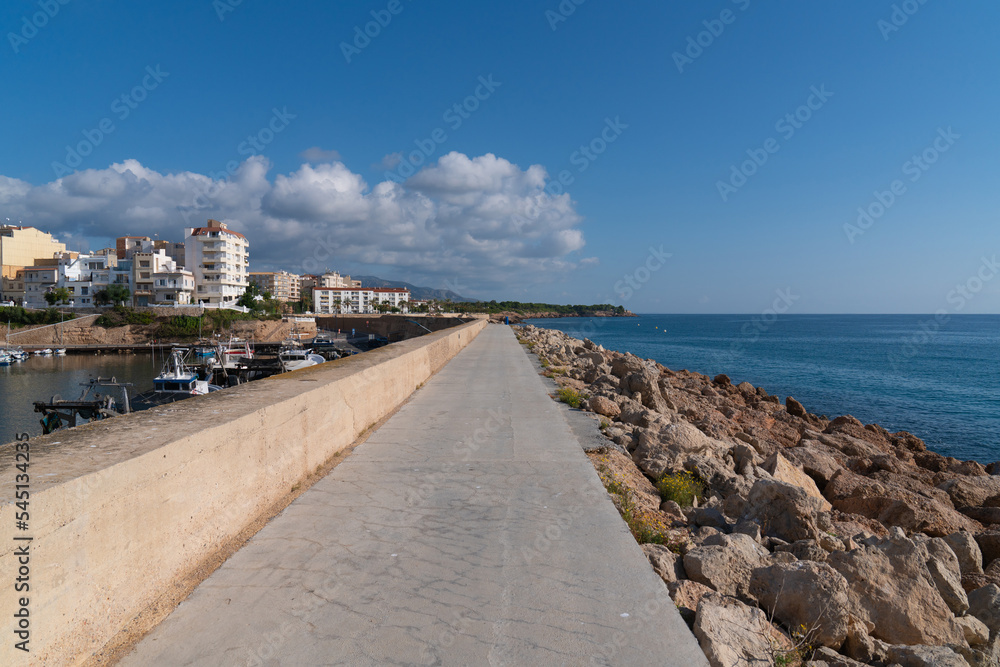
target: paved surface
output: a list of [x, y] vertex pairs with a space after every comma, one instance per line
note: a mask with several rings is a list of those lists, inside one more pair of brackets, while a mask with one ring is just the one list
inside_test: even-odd
[[123, 661], [123, 665], [582, 665], [707, 665], [703, 654], [611, 503], [566, 421], [564, 407], [549, 399], [542, 381], [508, 327], [490, 326], [345, 461], [293, 503], [200, 586]]

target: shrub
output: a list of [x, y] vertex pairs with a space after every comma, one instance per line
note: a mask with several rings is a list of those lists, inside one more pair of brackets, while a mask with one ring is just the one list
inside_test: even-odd
[[557, 391], [557, 399], [573, 408], [579, 408], [585, 397], [578, 392], [570, 388], [562, 388]]
[[95, 325], [107, 328], [114, 328], [129, 325], [147, 325], [153, 323], [155, 318], [151, 312], [137, 311], [131, 308], [123, 306], [116, 306], [111, 310], [107, 311], [95, 320]]
[[695, 499], [702, 499], [706, 489], [706, 483], [689, 471], [664, 474], [657, 483], [657, 488], [663, 500], [672, 500], [682, 507], [688, 507], [694, 504]]
[[16, 306], [14, 307], [0, 307], [0, 323], [10, 323], [12, 327], [20, 326], [54, 324], [63, 321], [69, 321], [77, 317], [71, 313], [62, 313], [56, 308], [49, 308], [42, 310], [28, 310], [22, 307]]
[[603, 484], [614, 500], [617, 509], [638, 543], [661, 544], [675, 550], [679, 547], [672, 542], [668, 528], [661, 518], [645, 512], [637, 508], [631, 491], [621, 476], [612, 472], [605, 465], [599, 465], [597, 470]]

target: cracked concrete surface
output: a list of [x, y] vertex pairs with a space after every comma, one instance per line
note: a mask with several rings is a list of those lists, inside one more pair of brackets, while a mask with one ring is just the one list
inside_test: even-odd
[[547, 396], [544, 384], [508, 327], [489, 326], [346, 460], [278, 515], [206, 581], [120, 663], [126, 665], [633, 665], [707, 665], [704, 655], [614, 508], [566, 420], [565, 409]]

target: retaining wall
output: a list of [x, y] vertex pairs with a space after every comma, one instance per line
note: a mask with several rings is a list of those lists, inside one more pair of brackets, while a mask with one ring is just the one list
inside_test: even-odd
[[[460, 351], [487, 325], [483, 319], [352, 357], [251, 383], [224, 391], [30, 440], [30, 529], [15, 531], [15, 454], [13, 444], [0, 446], [0, 656], [0, 664], [78, 664], [91, 656], [175, 581], [184, 576], [334, 455], [398, 406], [422, 383]], [[18, 568], [15, 535], [30, 538], [30, 592], [16, 593], [12, 589]], [[29, 597], [30, 654], [14, 649], [18, 596]]]

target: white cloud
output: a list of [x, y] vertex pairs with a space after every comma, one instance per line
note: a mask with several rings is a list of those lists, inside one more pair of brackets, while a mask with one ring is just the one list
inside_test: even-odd
[[300, 273], [332, 268], [363, 268], [435, 287], [457, 281], [472, 291], [510, 292], [548, 283], [581, 265], [591, 266], [597, 259], [575, 256], [585, 245], [578, 215], [568, 194], [553, 197], [544, 191], [546, 171], [538, 164], [525, 169], [492, 154], [472, 158], [452, 151], [402, 184], [387, 180], [371, 186], [339, 161], [302, 165], [297, 171], [268, 178], [269, 162], [260, 156], [248, 158], [227, 181], [191, 172], [162, 174], [131, 159], [104, 169], [85, 170], [39, 186], [0, 176], [0, 202], [3, 215], [64, 237], [90, 237], [97, 247], [120, 235], [157, 235], [162, 239], [182, 240], [184, 226], [199, 226], [209, 217], [223, 220], [250, 238], [253, 269], [286, 268]]

